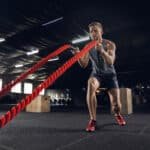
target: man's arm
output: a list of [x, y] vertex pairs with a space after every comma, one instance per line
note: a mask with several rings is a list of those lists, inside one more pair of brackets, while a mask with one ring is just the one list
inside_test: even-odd
[[79, 63], [81, 67], [86, 68], [88, 66], [89, 58], [89, 53], [86, 54], [78, 60], [78, 64]]
[[115, 58], [115, 54], [116, 48], [115, 43], [112, 42], [108, 40], [106, 41], [107, 43], [107, 51], [104, 50], [102, 46], [101, 48], [100, 44], [98, 47], [98, 51], [99, 51], [101, 55], [104, 59], [106, 63], [111, 65], [114, 64]]
[[[78, 60], [78, 62], [82, 68], [86, 68], [89, 62], [89, 53], [86, 53], [85, 55]], [[73, 54], [76, 54], [80, 52], [80, 50], [78, 49], [74, 49], [73, 52]]]

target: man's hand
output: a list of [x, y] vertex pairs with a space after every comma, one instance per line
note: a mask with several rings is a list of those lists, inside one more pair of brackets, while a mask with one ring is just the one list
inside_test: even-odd
[[73, 49], [71, 51], [73, 55], [74, 55], [80, 52], [79, 48], [77, 47], [70, 47]]
[[101, 53], [99, 54], [103, 54], [104, 53], [104, 49], [102, 45], [102, 43], [98, 43], [96, 47], [96, 49]]

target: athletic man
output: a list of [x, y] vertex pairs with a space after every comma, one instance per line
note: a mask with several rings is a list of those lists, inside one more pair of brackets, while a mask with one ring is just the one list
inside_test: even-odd
[[[88, 107], [90, 120], [86, 128], [86, 131], [95, 131], [96, 127], [96, 111], [97, 105], [96, 92], [99, 87], [107, 88], [111, 104], [112, 112], [113, 110], [114, 114], [116, 120], [119, 125], [125, 125], [126, 123], [120, 113], [121, 106], [120, 99], [119, 87], [118, 84], [116, 72], [114, 67], [115, 57], [116, 46], [115, 43], [109, 40], [105, 39], [102, 38], [103, 32], [103, 28], [101, 23], [97, 22], [93, 22], [88, 26], [89, 28], [89, 33], [92, 40], [94, 40], [98, 41], [98, 44], [94, 48], [90, 50], [90, 52], [85, 55], [79, 60], [79, 64], [84, 68], [88, 65], [90, 59], [92, 63], [92, 72], [88, 80], [87, 95], [87, 105]], [[80, 52], [78, 49], [74, 51], [76, 53]]]

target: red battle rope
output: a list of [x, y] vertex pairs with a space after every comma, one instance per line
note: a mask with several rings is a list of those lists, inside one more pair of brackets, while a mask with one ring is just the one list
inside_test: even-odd
[[4, 87], [0, 92], [0, 97], [5, 95], [6, 93], [10, 91], [11, 88], [19, 82], [23, 80], [30, 74], [34, 72], [39, 68], [45, 64], [48, 60], [60, 54], [64, 51], [71, 47], [72, 46], [67, 44], [65, 45], [64, 45], [59, 48], [45, 57], [43, 58], [38, 62], [30, 68], [25, 72], [19, 76], [19, 77], [14, 80], [11, 81], [11, 82], [4, 86]]
[[60, 67], [55, 71], [44, 81], [34, 89], [32, 94], [27, 96], [23, 99], [15, 106], [10, 109], [12, 110], [10, 110], [5, 114], [0, 117], [0, 128], [4, 127], [7, 123], [11, 120], [22, 110], [37, 96], [38, 96], [41, 91], [46, 88], [52, 85], [56, 80], [57, 79], [63, 74], [77, 61], [89, 51], [91, 51], [89, 50], [95, 46], [97, 42], [95, 41], [91, 41], [93, 42], [88, 43], [81, 51], [67, 61]]

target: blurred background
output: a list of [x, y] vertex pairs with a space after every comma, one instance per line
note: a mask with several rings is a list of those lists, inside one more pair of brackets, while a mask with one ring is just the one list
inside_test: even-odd
[[[89, 37], [88, 30], [88, 24], [94, 21], [98, 21], [102, 23], [104, 28], [104, 38], [109, 39], [115, 42], [117, 47], [115, 67], [118, 74], [119, 85], [123, 88], [130, 88], [132, 91], [133, 109], [144, 111], [149, 110], [150, 98], [150, 44], [150, 37], [149, 18], [150, 16], [148, 3], [145, 1], [109, 1], [95, 1], [78, 1], [56, 0], [15, 0], [11, 1], [7, 0], [2, 0], [0, 7], [0, 89], [10, 81], [18, 77], [22, 73], [36, 63], [41, 59], [49, 54], [65, 43], [73, 44], [81, 49], [89, 41], [87, 37]], [[50, 101], [53, 109], [84, 108], [86, 107], [86, 102], [85, 100], [87, 81], [91, 71], [91, 64], [85, 69], [81, 68], [77, 62], [73, 67], [62, 76], [50, 87], [42, 91], [41, 95], [47, 95], [51, 97]], [[5, 96], [1, 98], [0, 103], [1, 103], [0, 107], [7, 108], [17, 103], [21, 98], [27, 94], [31, 94], [33, 89], [72, 56], [70, 49], [57, 57], [48, 61], [44, 66], [40, 68], [34, 73], [28, 76], [26, 80], [18, 84]], [[98, 95], [99, 99], [103, 99], [103, 101], [99, 101], [100, 107], [104, 107], [104, 110], [109, 110], [109, 102], [107, 93], [103, 92]], [[75, 41], [85, 38], [83, 41]]]

